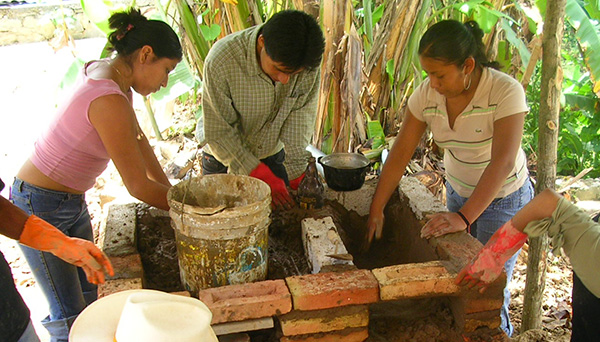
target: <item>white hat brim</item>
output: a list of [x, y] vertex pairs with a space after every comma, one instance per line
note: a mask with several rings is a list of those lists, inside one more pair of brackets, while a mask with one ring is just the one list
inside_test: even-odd
[[99, 299], [88, 306], [81, 312], [74, 322], [70, 330], [69, 338], [69, 342], [113, 342], [122, 311], [127, 299], [131, 294], [150, 291], [160, 293], [160, 291], [140, 289], [118, 292]]

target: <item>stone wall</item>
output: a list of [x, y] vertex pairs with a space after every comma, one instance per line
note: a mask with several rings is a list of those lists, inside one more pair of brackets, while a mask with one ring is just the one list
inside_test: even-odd
[[[79, 1], [63, 1], [62, 3], [50, 4], [29, 4], [12, 6], [0, 7], [0, 46], [47, 41], [52, 39], [61, 34], [61, 30], [57, 27], [66, 22], [70, 35], [75, 39], [79, 39], [99, 37], [105, 36], [87, 17], [83, 12]], [[136, 1], [138, 8], [149, 8], [153, 6], [153, 1], [149, 0]], [[115, 3], [129, 4], [130, 1], [122, 1], [117, 0]]]

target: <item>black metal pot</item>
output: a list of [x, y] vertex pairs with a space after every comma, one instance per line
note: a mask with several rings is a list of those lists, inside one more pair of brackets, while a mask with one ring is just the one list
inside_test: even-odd
[[318, 162], [323, 166], [325, 179], [329, 188], [338, 191], [348, 191], [360, 189], [364, 183], [366, 174], [370, 166], [370, 160], [361, 154], [355, 153], [335, 153], [318, 158]]

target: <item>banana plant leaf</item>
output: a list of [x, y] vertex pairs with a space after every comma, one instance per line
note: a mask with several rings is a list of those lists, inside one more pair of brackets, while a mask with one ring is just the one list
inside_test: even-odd
[[576, 29], [576, 37], [582, 48], [584, 57], [584, 61], [589, 69], [594, 86], [593, 92], [600, 96], [600, 37], [598, 24], [592, 21], [584, 9], [577, 0], [567, 0], [566, 11], [567, 19], [572, 26]]

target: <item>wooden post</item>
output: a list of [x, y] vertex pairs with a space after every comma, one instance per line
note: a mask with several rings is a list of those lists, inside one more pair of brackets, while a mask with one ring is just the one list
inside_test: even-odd
[[[542, 60], [542, 72], [540, 97], [539, 124], [539, 149], [538, 153], [536, 194], [547, 188], [555, 188], [557, 157], [557, 149], [559, 126], [560, 98], [562, 86], [562, 73], [560, 69], [561, 40], [563, 36], [566, 0], [547, 1], [547, 5], [542, 44], [543, 55]], [[548, 247], [548, 239], [546, 235], [541, 237], [530, 239], [529, 244], [528, 262], [521, 332], [541, 327], [541, 314], [542, 298], [545, 285], [546, 262]]]

